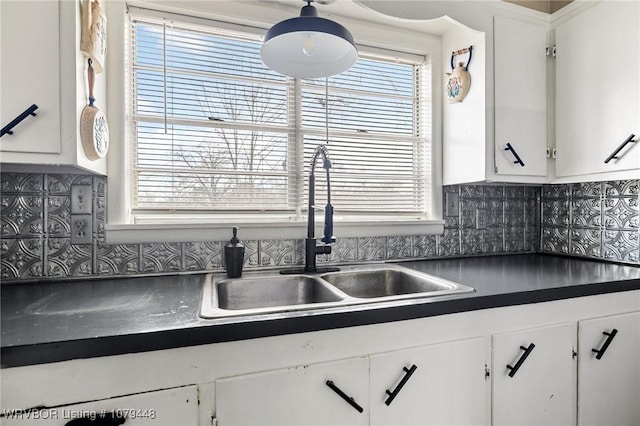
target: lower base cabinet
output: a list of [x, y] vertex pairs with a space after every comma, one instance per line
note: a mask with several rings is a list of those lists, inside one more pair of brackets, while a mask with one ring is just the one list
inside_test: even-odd
[[78, 404], [67, 405], [59, 407], [36, 409], [24, 412], [3, 412], [4, 416], [0, 421], [3, 426], [45, 425], [50, 426], [83, 426], [98, 425], [103, 426], [120, 425], [143, 426], [147, 425], [160, 426], [193, 425], [198, 424], [198, 414], [197, 407], [198, 403], [197, 386], [193, 385], [177, 388], [150, 392], [134, 395]]
[[636, 426], [640, 424], [640, 312], [578, 321], [579, 348], [578, 373], [578, 426]]
[[485, 408], [490, 385], [485, 378], [485, 338], [475, 338], [396, 351], [365, 357], [216, 380], [215, 387], [217, 426], [246, 425], [463, 425], [488, 425], [488, 414]]
[[[69, 426], [122, 424], [133, 425], [227, 426], [232, 425], [449, 425], [640, 426], [640, 290], [543, 303], [450, 314], [410, 321], [281, 336], [126, 355], [2, 369], [1, 425], [38, 425]], [[112, 415], [112, 422], [91, 420], [104, 412]]]
[[217, 425], [222, 426], [271, 425], [276, 426], [299, 425], [367, 425], [369, 417], [368, 395], [369, 391], [369, 363], [367, 357], [358, 358], [253, 374], [217, 380], [215, 384], [215, 395], [217, 411]]
[[473, 338], [370, 356], [370, 402], [371, 408], [370, 425], [488, 425], [489, 415], [486, 402], [490, 392], [490, 383], [485, 376], [487, 358], [485, 354], [486, 342], [485, 338]]
[[496, 426], [501, 425], [575, 425], [575, 406], [576, 396], [574, 356], [576, 345], [576, 323], [561, 324], [492, 335], [492, 346], [493, 379], [492, 388], [492, 424]]

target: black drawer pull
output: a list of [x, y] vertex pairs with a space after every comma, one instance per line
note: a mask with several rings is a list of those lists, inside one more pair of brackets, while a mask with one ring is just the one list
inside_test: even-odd
[[523, 168], [525, 165], [524, 163], [517, 153], [513, 147], [510, 143], [507, 143], [505, 149], [503, 150], [507, 151], [511, 151], [516, 160], [512, 163], [516, 164], [520, 164]]
[[396, 388], [392, 391], [386, 390], [388, 397], [385, 401], [385, 405], [389, 406], [407, 382], [411, 376], [418, 367], [414, 364], [413, 364], [410, 369], [403, 367], [405, 374]]
[[618, 159], [617, 154], [629, 143], [634, 143], [638, 141], [634, 140], [635, 135], [633, 134], [632, 134], [616, 148], [613, 153], [608, 156], [604, 161], [605, 165], [613, 159]]
[[596, 353], [596, 359], [600, 360], [617, 334], [618, 330], [614, 328], [610, 333], [608, 332], [603, 332], [603, 335], [607, 336], [607, 338], [604, 343], [600, 349], [592, 349], [592, 352]]
[[29, 116], [36, 116], [35, 110], [39, 107], [35, 104], [33, 104], [17, 117], [1, 129], [0, 134], [0, 138], [6, 134], [13, 135], [13, 131], [12, 129]]
[[351, 397], [347, 395], [339, 388], [335, 385], [333, 381], [327, 379], [326, 384], [329, 387], [361, 414], [364, 411], [362, 407], [356, 403], [354, 399]]
[[122, 416], [117, 416], [113, 414], [109, 413], [96, 413], [96, 415], [77, 418], [65, 423], [65, 426], [118, 426], [124, 424], [127, 420]]
[[514, 377], [516, 373], [530, 354], [534, 348], [536, 344], [531, 343], [528, 347], [520, 346], [520, 349], [524, 351], [524, 352], [518, 360], [514, 366], [509, 365], [505, 366], [511, 371], [508, 373], [509, 377]]

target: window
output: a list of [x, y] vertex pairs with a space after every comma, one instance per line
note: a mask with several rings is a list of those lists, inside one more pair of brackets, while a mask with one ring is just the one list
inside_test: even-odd
[[[440, 39], [421, 30], [400, 25], [394, 20], [372, 24], [373, 12], [363, 7], [357, 18], [344, 17], [339, 20], [353, 31], [359, 43], [360, 59], [351, 70], [329, 79], [305, 80], [286, 78], [264, 67], [258, 54], [268, 21], [276, 21], [272, 7], [260, 2], [194, 2], [187, 15], [137, 8], [117, 1], [107, 12], [110, 20], [110, 68], [122, 67], [123, 73], [108, 72], [108, 111], [112, 142], [109, 157], [109, 199], [105, 232], [107, 243], [220, 241], [229, 238], [231, 225], [240, 225], [245, 239], [301, 239], [306, 235], [307, 191], [311, 152], [320, 144], [327, 144], [332, 161], [331, 182], [335, 234], [337, 238], [437, 234], [442, 232], [439, 154], [440, 129], [431, 112], [440, 106], [442, 78], [434, 70], [442, 68]], [[316, 164], [316, 206], [326, 203], [324, 170]]]
[[[351, 70], [328, 79], [296, 80], [282, 76], [266, 68], [260, 60], [260, 37], [252, 34], [131, 15], [129, 40], [130, 110], [132, 160], [131, 205], [137, 223], [186, 220], [190, 217], [257, 217], [283, 221], [305, 221], [307, 179], [312, 153], [317, 145], [326, 143], [332, 160], [331, 179], [332, 201], [337, 219], [390, 217], [408, 219], [429, 218], [430, 187], [429, 68], [419, 56], [366, 52], [366, 48], [360, 48], [360, 59]], [[324, 172], [317, 174], [316, 204], [324, 204], [325, 191]]]

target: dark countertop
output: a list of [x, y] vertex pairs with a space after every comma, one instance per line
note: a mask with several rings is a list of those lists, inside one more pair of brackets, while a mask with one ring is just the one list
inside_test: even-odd
[[630, 266], [549, 255], [529, 254], [402, 262], [401, 265], [473, 287], [477, 292], [440, 298], [412, 300], [407, 303], [388, 303], [357, 306], [349, 308], [302, 311], [286, 318], [270, 315], [216, 319], [200, 319], [198, 315], [201, 293], [205, 274], [83, 280], [5, 285], [1, 287], [1, 360], [2, 368], [181, 347], [395, 321], [497, 307], [640, 289], [640, 267]]

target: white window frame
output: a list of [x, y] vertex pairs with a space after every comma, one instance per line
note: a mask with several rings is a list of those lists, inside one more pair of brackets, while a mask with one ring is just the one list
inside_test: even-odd
[[[236, 225], [240, 226], [245, 239], [297, 239], [306, 237], [306, 222], [276, 221], [272, 219], [246, 219], [236, 216], [214, 222], [204, 217], [198, 218], [190, 217], [180, 224], [174, 220], [170, 223], [134, 223], [129, 200], [130, 182], [130, 146], [126, 143], [129, 132], [126, 117], [129, 105], [122, 105], [122, 99], [128, 98], [127, 77], [120, 72], [108, 72], [112, 69], [125, 70], [126, 36], [129, 19], [127, 15], [127, 5], [120, 2], [111, 2], [107, 11], [109, 20], [109, 66], [107, 70], [108, 92], [108, 114], [112, 142], [108, 159], [108, 205], [106, 232], [107, 243], [173, 242], [191, 242], [224, 240], [228, 238], [231, 226]], [[407, 51], [417, 55], [428, 55], [432, 72], [431, 86], [422, 89], [431, 92], [432, 103], [430, 116], [431, 140], [431, 152], [427, 153], [426, 160], [431, 160], [431, 176], [427, 209], [430, 215], [426, 218], [402, 218], [398, 220], [387, 219], [342, 221], [337, 217], [334, 226], [334, 234], [338, 237], [390, 236], [440, 234], [443, 230], [441, 176], [441, 136], [440, 113], [442, 102], [441, 90], [442, 80], [437, 70], [441, 69], [440, 39], [436, 37], [406, 30], [391, 20], [387, 26], [346, 18], [338, 19], [351, 30], [358, 44], [366, 45], [368, 52], [377, 48], [384, 50]], [[247, 31], [265, 31], [272, 23], [295, 15], [298, 11], [276, 11], [275, 15], [261, 2], [244, 2], [238, 8], [225, 2], [216, 4], [219, 9], [232, 9], [234, 13], [213, 16], [209, 13], [189, 11], [189, 16], [184, 18], [197, 24], [210, 23], [201, 17], [213, 18], [218, 26]], [[145, 11], [145, 13], [163, 15], [163, 12]], [[244, 18], [237, 18], [241, 12]]]

